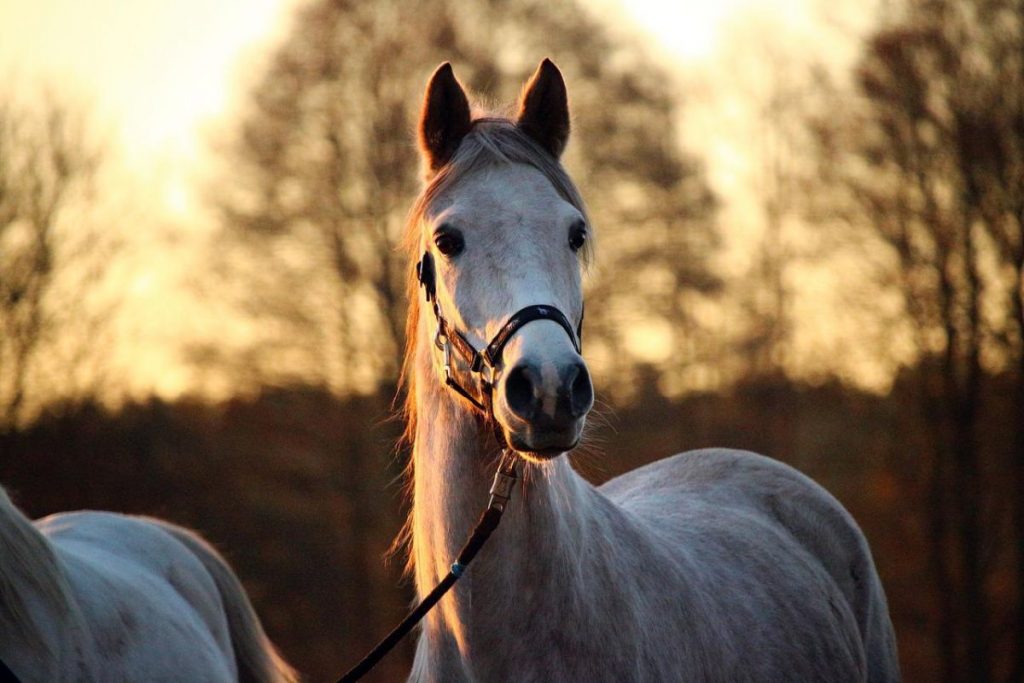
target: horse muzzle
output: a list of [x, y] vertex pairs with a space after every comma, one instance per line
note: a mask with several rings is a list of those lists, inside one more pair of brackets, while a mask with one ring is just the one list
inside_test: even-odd
[[586, 417], [593, 405], [594, 395], [589, 373], [584, 363], [577, 358], [568, 362], [557, 364], [553, 362], [539, 363], [521, 360], [513, 365], [504, 375], [498, 385], [495, 415], [511, 447], [520, 452], [544, 458], [550, 458], [570, 450], [579, 443]]

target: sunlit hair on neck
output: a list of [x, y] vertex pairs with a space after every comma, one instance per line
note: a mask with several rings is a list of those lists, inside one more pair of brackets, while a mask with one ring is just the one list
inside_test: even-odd
[[[409, 259], [407, 287], [408, 313], [406, 327], [406, 346], [399, 387], [404, 393], [405, 444], [412, 445], [416, 428], [415, 381], [415, 353], [421, 295], [414, 267], [420, 256], [422, 223], [434, 201], [443, 193], [467, 176], [495, 165], [512, 164], [525, 164], [540, 171], [560, 196], [580, 212], [590, 227], [590, 221], [582, 196], [559, 161], [518, 128], [512, 120], [497, 116], [485, 115], [475, 117], [471, 130], [461, 142], [453, 158], [430, 178], [409, 213], [402, 243]], [[585, 267], [592, 260], [593, 240], [592, 231], [581, 252], [581, 260]], [[407, 523], [393, 545], [393, 550], [408, 546], [410, 527]], [[414, 460], [410, 457], [406, 466], [406, 488], [411, 489]]]

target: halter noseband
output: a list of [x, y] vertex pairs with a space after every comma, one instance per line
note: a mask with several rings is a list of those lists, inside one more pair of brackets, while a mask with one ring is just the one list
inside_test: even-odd
[[[566, 332], [576, 352], [581, 353], [583, 315], [582, 309], [578, 325], [574, 329], [568, 319], [557, 307], [549, 305], [530, 305], [514, 313], [494, 336], [483, 350], [478, 351], [459, 330], [452, 326], [442, 314], [436, 294], [436, 274], [432, 254], [426, 250], [416, 267], [418, 281], [423, 288], [426, 301], [431, 305], [437, 324], [437, 330], [434, 340], [435, 345], [442, 351], [446, 385], [469, 402], [488, 420], [493, 421], [493, 402], [492, 395], [496, 379], [495, 374], [506, 345], [523, 326], [538, 320], [550, 320], [560, 325]], [[471, 373], [478, 376], [478, 381], [469, 385], [471, 389], [457, 381], [451, 362], [452, 348], [462, 358]], [[499, 436], [499, 443], [504, 443], [504, 436]]]

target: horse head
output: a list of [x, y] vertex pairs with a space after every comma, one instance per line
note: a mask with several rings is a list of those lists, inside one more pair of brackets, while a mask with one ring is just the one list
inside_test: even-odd
[[433, 364], [440, 379], [494, 421], [499, 437], [526, 457], [547, 458], [571, 450], [578, 442], [594, 398], [589, 373], [580, 353], [583, 310], [581, 269], [589, 249], [590, 228], [582, 199], [558, 161], [570, 135], [566, 87], [557, 66], [545, 59], [524, 89], [515, 117], [473, 117], [467, 96], [448, 63], [438, 67], [428, 84], [419, 126], [419, 139], [428, 183], [415, 212], [419, 278], [433, 315], [425, 317], [427, 332], [434, 340]]

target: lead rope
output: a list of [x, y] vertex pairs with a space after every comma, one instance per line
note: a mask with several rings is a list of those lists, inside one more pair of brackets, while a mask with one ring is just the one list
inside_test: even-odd
[[451, 588], [464, 572], [499, 524], [506, 506], [511, 497], [514, 485], [518, 477], [518, 456], [510, 449], [505, 449], [489, 492], [489, 502], [468, 539], [443, 579], [377, 646], [350, 670], [339, 679], [337, 683], [354, 683], [370, 671], [383, 657], [388, 654]]

